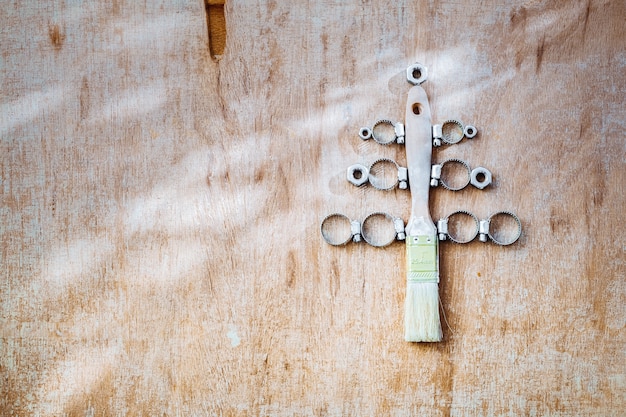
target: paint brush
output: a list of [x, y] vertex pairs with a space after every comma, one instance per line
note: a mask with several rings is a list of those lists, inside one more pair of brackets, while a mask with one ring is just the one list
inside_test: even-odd
[[407, 164], [412, 206], [409, 220], [406, 229], [407, 283], [404, 318], [405, 330], [405, 340], [409, 342], [436, 342], [442, 340], [442, 331], [439, 312], [439, 292], [438, 245], [437, 230], [430, 216], [429, 207], [429, 198], [432, 144], [432, 134], [431, 113], [427, 95], [423, 88], [416, 84], [409, 91], [407, 101], [405, 125], [405, 143], [407, 158]]

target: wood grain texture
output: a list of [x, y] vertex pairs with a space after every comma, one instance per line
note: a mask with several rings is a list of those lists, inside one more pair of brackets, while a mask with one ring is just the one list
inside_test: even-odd
[[[443, 2], [409, 1], [228, 1], [225, 7], [227, 38], [223, 57], [217, 63], [210, 58], [204, 1], [12, 2], [0, 7], [0, 301], [0, 415], [167, 415], [378, 416], [621, 415], [626, 407], [626, 306], [624, 208], [625, 182], [626, 5], [621, 1]], [[410, 344], [402, 341], [402, 313], [405, 287], [403, 243], [379, 250], [361, 244], [338, 248], [324, 244], [319, 234], [320, 219], [335, 210], [357, 219], [379, 209], [407, 218], [410, 208], [408, 192], [357, 189], [345, 181], [345, 167], [387, 156], [404, 163], [403, 149], [360, 141], [357, 130], [381, 118], [402, 119], [406, 100], [405, 68], [416, 60], [429, 66], [428, 94], [435, 122], [457, 117], [481, 130], [476, 139], [436, 150], [434, 159], [461, 158], [494, 172], [494, 187], [453, 193], [439, 188], [430, 194], [433, 219], [463, 207], [483, 218], [495, 210], [513, 209], [522, 219], [524, 234], [515, 246], [441, 244], [441, 298], [447, 322], [441, 344]]]

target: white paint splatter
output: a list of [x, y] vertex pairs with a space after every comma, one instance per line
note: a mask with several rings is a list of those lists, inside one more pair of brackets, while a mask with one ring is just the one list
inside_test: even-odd
[[230, 339], [232, 347], [237, 347], [240, 343], [240, 339], [237, 333], [237, 327], [233, 325], [229, 325], [229, 330], [226, 336]]

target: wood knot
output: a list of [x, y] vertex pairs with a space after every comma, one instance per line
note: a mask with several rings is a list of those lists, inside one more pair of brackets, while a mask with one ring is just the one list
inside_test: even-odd
[[61, 49], [64, 43], [66, 35], [65, 35], [64, 31], [60, 28], [58, 24], [54, 24], [49, 27], [49, 37], [52, 44], [57, 50]]

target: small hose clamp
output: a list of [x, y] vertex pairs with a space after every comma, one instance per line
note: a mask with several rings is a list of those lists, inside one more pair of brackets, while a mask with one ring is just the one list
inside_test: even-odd
[[[395, 142], [402, 145], [405, 141], [405, 129], [404, 124], [397, 122], [395, 123], [386, 119], [382, 119], [375, 123], [370, 131], [371, 137], [378, 143], [382, 145], [388, 145]], [[363, 131], [362, 127], [361, 131]]]
[[321, 223], [320, 229], [323, 239], [329, 244], [335, 246], [341, 246], [346, 244], [351, 241], [357, 242], [361, 240], [361, 229], [359, 221], [354, 221], [342, 214], [338, 213], [332, 213], [324, 218]]
[[442, 134], [442, 140], [447, 144], [455, 144], [459, 142], [463, 139], [464, 135], [464, 126], [460, 121], [456, 120], [448, 120], [441, 125]]
[[[502, 246], [506, 246], [512, 244], [518, 240], [521, 235], [522, 229], [522, 225], [520, 220], [514, 213], [507, 211], [500, 211], [493, 214], [487, 219], [480, 222], [480, 239], [483, 243], [487, 241], [487, 236], [495, 243]], [[507, 239], [497, 236], [503, 233], [494, 233], [493, 227], [494, 219], [499, 218], [512, 218], [516, 224], [516, 232]]]
[[[452, 213], [445, 218], [438, 221], [438, 228], [439, 240], [444, 240], [448, 239], [454, 243], [465, 244], [473, 241], [479, 232], [479, 219], [473, 214], [464, 210], [459, 210]], [[464, 238], [456, 233], [457, 232], [450, 233], [450, 229], [457, 229], [455, 225], [460, 217], [466, 217], [466, 216], [472, 219], [475, 225], [475, 229], [467, 235], [470, 237]]]
[[[441, 163], [441, 169], [439, 173], [440, 178], [437, 178], [438, 182], [445, 188], [452, 191], [458, 191], [466, 187], [470, 183], [471, 179], [471, 169], [469, 165], [464, 161], [457, 159], [452, 158], [445, 161]], [[467, 172], [467, 176], [466, 181], [462, 183], [462, 185], [454, 187], [447, 183], [443, 177], [442, 173], [446, 164], [458, 164], [464, 167]], [[431, 186], [433, 183], [431, 179]]]
[[[396, 218], [385, 212], [375, 212], [370, 214], [363, 220], [361, 230], [361, 235], [364, 241], [370, 245], [376, 247], [384, 247], [389, 245], [396, 240], [405, 240], [405, 228], [404, 221], [400, 218]], [[389, 233], [389, 236], [377, 237], [381, 228], [371, 223], [377, 221], [383, 220], [385, 222], [390, 224], [389, 231], [393, 230], [393, 233]]]

